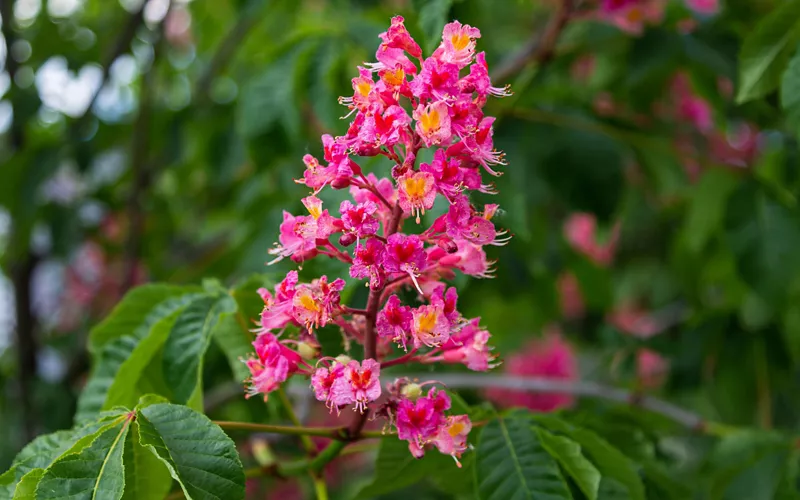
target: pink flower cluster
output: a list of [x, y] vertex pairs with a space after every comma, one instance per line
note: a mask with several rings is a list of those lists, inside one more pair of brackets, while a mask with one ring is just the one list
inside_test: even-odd
[[[636, 35], [641, 34], [646, 26], [659, 24], [663, 19], [667, 0], [601, 0], [599, 8], [596, 14], [597, 18], [616, 26], [621, 30]], [[693, 11], [702, 15], [714, 15], [719, 9], [719, 0], [685, 0], [686, 5]]]
[[[365, 64], [352, 81], [353, 95], [339, 99], [354, 116], [344, 136], [322, 136], [323, 160], [307, 154], [303, 159], [306, 169], [298, 182], [313, 190], [302, 202], [308, 215], [284, 214], [277, 245], [270, 250], [275, 262], [288, 257], [297, 264], [321, 254], [349, 265], [349, 278], [365, 281], [370, 294], [364, 310], [341, 305], [340, 295], [346, 281], [323, 276], [308, 283], [300, 283], [297, 271], [290, 271], [273, 291], [259, 290], [264, 303], [255, 345], [257, 357], [246, 361], [250, 369], [249, 394], [270, 394], [293, 373], [310, 376], [315, 397], [338, 414], [344, 407], [353, 407], [356, 433], [374, 403], [383, 395], [387, 397], [375, 414], [384, 416], [418, 458], [429, 445], [457, 459], [467, 447], [466, 441], [471, 425], [466, 415], [447, 416], [451, 401], [444, 392], [434, 389], [422, 397], [420, 386], [403, 380], [393, 383], [387, 395], [381, 388], [380, 373], [384, 368], [409, 362], [461, 364], [472, 370], [485, 371], [494, 366], [489, 332], [480, 325], [480, 318], [465, 319], [457, 309], [458, 292], [442, 282], [460, 273], [480, 278], [492, 277], [493, 263], [486, 257], [485, 246], [505, 244], [510, 238], [492, 223], [499, 207], [491, 203], [478, 208], [470, 200], [469, 191], [494, 194], [494, 187], [483, 179], [484, 172], [495, 177], [504, 160], [493, 144], [493, 117], [483, 115], [483, 108], [489, 96], [508, 96], [508, 89], [492, 86], [484, 53], [475, 53], [480, 30], [457, 22], [445, 25], [440, 46], [427, 59], [405, 27], [403, 18], [398, 16], [381, 36], [375, 63]], [[356, 361], [346, 354], [318, 359], [314, 368], [305, 361], [320, 357], [316, 335], [327, 325], [336, 325], [344, 335], [346, 352], [353, 342], [364, 345], [364, 360]], [[341, 201], [337, 214], [329, 212], [317, 196], [326, 187], [349, 190], [352, 200]], [[392, 165], [385, 178], [376, 172], [365, 172], [357, 157], [383, 157]], [[423, 227], [423, 216], [439, 202], [441, 215]], [[402, 295], [415, 290], [420, 304], [403, 304]], [[278, 340], [287, 329], [300, 331], [300, 339]], [[429, 162], [417, 162], [421, 149], [430, 149]]]

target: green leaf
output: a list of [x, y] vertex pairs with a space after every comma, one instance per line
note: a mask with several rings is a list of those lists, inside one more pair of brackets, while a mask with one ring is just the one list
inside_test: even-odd
[[737, 184], [736, 178], [727, 171], [722, 169], [711, 169], [706, 171], [697, 184], [692, 187], [691, 200], [683, 232], [683, 237], [689, 251], [696, 254], [700, 252], [711, 239], [715, 232], [721, 228], [727, 200]]
[[546, 500], [571, 499], [571, 495], [555, 460], [547, 453], [537, 435], [530, 426], [530, 420], [525, 418], [498, 418], [488, 423], [482, 431], [477, 447], [476, 466], [475, 471], [478, 497], [482, 499], [499, 500], [525, 499]]
[[180, 313], [172, 326], [164, 347], [163, 358], [163, 369], [166, 383], [173, 389], [174, 402], [186, 403], [201, 382], [203, 358], [211, 340], [211, 334], [223, 313], [231, 313], [236, 311], [236, 303], [228, 294], [209, 296], [192, 302]]
[[756, 185], [744, 184], [732, 197], [728, 205], [725, 221], [728, 243], [736, 258], [736, 264], [741, 278], [767, 301], [777, 308], [786, 298], [785, 291], [800, 270], [800, 255], [796, 250], [800, 245], [800, 219], [795, 212], [786, 208], [763, 192]]
[[634, 463], [621, 452], [606, 441], [593, 432], [585, 429], [574, 429], [569, 432], [568, 436], [575, 440], [589, 456], [603, 478], [601, 482], [598, 498], [604, 498], [603, 489], [606, 478], [618, 483], [627, 490], [628, 497], [634, 500], [645, 500], [645, 489]]
[[45, 470], [40, 468], [36, 468], [25, 474], [17, 485], [14, 493], [13, 500], [35, 500], [35, 493], [41, 479], [45, 472]]
[[800, 33], [800, 0], [789, 0], [782, 3], [758, 23], [753, 31], [744, 39], [740, 53], [738, 90], [736, 100], [740, 104], [753, 99], [764, 96], [777, 88], [782, 74]]
[[167, 467], [172, 477], [178, 481], [187, 499], [193, 500], [240, 499], [244, 498], [244, 484], [245, 478], [240, 459], [233, 442], [220, 428], [205, 416], [181, 405], [165, 404], [156, 404], [137, 411], [137, 421], [139, 425], [140, 443], [150, 449]]
[[596, 500], [601, 477], [596, 467], [582, 455], [580, 445], [570, 439], [555, 435], [541, 428], [535, 428], [542, 445], [550, 455], [557, 459], [561, 466], [573, 479], [579, 488], [589, 500]]
[[113, 340], [126, 335], [133, 335], [139, 337], [144, 337], [153, 325], [176, 310], [173, 299], [179, 298], [187, 294], [200, 291], [199, 287], [183, 287], [159, 284], [148, 284], [136, 288], [127, 293], [124, 297], [104, 320], [91, 330], [89, 338], [89, 348], [91, 352], [97, 354], [104, 345]]
[[[434, 462], [441, 464], [437, 459], [438, 452], [427, 453], [422, 459], [415, 459], [411, 454], [406, 441], [395, 439], [385, 439], [381, 440], [375, 467], [375, 474], [371, 483], [363, 488], [356, 497], [360, 499], [372, 499], [407, 487], [421, 481], [430, 474]], [[450, 467], [455, 467], [450, 458]]]
[[781, 106], [785, 111], [790, 112], [796, 111], [800, 109], [800, 52], [796, 52], [789, 64], [787, 68], [783, 74], [780, 91]]
[[[91, 375], [78, 400], [78, 410], [75, 417], [76, 422], [90, 420], [101, 410], [119, 404], [132, 407], [139, 396], [131, 387], [135, 386], [144, 367], [163, 342], [156, 337], [141, 345], [153, 332], [162, 320], [169, 317], [194, 299], [203, 295], [198, 287], [179, 287], [159, 285], [148, 285], [132, 290], [103, 322], [91, 331], [90, 346], [94, 360]], [[113, 399], [106, 401], [115, 383], [118, 387], [113, 390]]]
[[123, 450], [131, 419], [127, 416], [117, 424], [107, 426], [97, 433], [91, 444], [77, 453], [66, 453], [47, 468], [36, 491], [37, 500], [70, 498], [75, 499], [100, 500], [113, 500], [122, 498], [125, 482], [125, 476], [123, 462]]
[[134, 421], [125, 442], [123, 461], [125, 468], [125, 488], [123, 500], [152, 499], [163, 499], [171, 489], [172, 481], [169, 471], [159, 459], [146, 447], [141, 444], [139, 426], [138, 422]]
[[443, 28], [448, 20], [448, 15], [454, 0], [428, 0], [424, 1], [416, 0], [414, 2], [418, 15], [418, 23], [424, 35], [424, 42], [425, 53], [430, 53], [438, 46], [441, 41]]

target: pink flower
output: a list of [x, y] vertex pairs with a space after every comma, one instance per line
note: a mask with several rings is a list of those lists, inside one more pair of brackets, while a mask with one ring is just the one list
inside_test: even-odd
[[454, 239], [464, 239], [477, 245], [496, 244], [502, 244], [502, 241], [496, 239], [497, 234], [492, 222], [482, 217], [472, 215], [472, 208], [470, 203], [465, 195], [458, 195], [451, 205], [446, 216], [446, 220], [447, 235]]
[[467, 25], [462, 25], [459, 21], [455, 21], [446, 25], [443, 30], [442, 41], [439, 47], [434, 53], [432, 57], [437, 58], [442, 61], [457, 65], [459, 69], [466, 67], [472, 60], [476, 44], [475, 40], [481, 37], [480, 30]]
[[406, 343], [411, 330], [412, 315], [410, 306], [403, 306], [396, 294], [389, 297], [383, 308], [379, 313], [377, 318], [376, 327], [377, 334], [382, 337], [389, 338], [401, 345], [404, 351], [407, 351]]
[[636, 371], [639, 382], [645, 389], [654, 389], [658, 388], [664, 384], [669, 372], [669, 361], [656, 352], [649, 349], [638, 349], [636, 355]]
[[283, 223], [280, 225], [279, 244], [269, 250], [269, 254], [278, 256], [268, 264], [270, 264], [291, 256], [310, 252], [316, 250], [316, 243], [317, 227], [316, 220], [309, 216], [294, 216], [285, 211], [283, 211]]
[[292, 299], [292, 315], [295, 320], [309, 330], [325, 326], [339, 307], [339, 292], [344, 288], [345, 282], [340, 277], [328, 284], [326, 275], [324, 275], [310, 284], [302, 284], [298, 286]]
[[655, 336], [663, 331], [663, 327], [645, 310], [632, 303], [626, 302], [615, 308], [607, 317], [608, 322], [624, 333], [631, 335], [638, 338], [646, 339]]
[[447, 101], [460, 93], [457, 85], [458, 81], [459, 68], [455, 65], [441, 61], [432, 57], [425, 60], [422, 66], [422, 71], [414, 79], [410, 84], [410, 89], [413, 95], [421, 100], [426, 100]]
[[388, 238], [383, 260], [384, 270], [388, 273], [408, 273], [419, 291], [419, 286], [416, 278], [421, 271], [425, 268], [426, 258], [422, 241], [417, 235], [407, 235], [400, 233], [395, 233]]
[[665, 0], [604, 0], [601, 9], [598, 13], [598, 17], [616, 26], [623, 31], [636, 35], [641, 34], [646, 24], [658, 24], [663, 18]]
[[[510, 374], [521, 376], [535, 376], [567, 381], [576, 380], [578, 375], [576, 358], [572, 346], [562, 339], [560, 333], [556, 330], [551, 330], [545, 334], [544, 338], [532, 340], [520, 351], [507, 359], [505, 365], [505, 371]], [[520, 392], [511, 390], [496, 389], [486, 392], [489, 398], [505, 406], [524, 406], [536, 411], [549, 412], [571, 406], [575, 398], [570, 394], [549, 393], [545, 394]]]
[[460, 161], [455, 158], [446, 159], [444, 149], [436, 149], [433, 160], [430, 164], [426, 163], [420, 163], [420, 171], [431, 174], [433, 177], [436, 189], [451, 201], [459, 192], [462, 186], [464, 176], [460, 167]]
[[493, 129], [494, 117], [486, 117], [481, 121], [475, 134], [466, 138], [463, 143], [469, 152], [469, 156], [471, 160], [481, 165], [490, 174], [494, 176], [499, 176], [500, 174], [489, 167], [489, 165], [504, 165], [503, 154], [494, 149], [493, 142]]
[[492, 86], [489, 74], [484, 52], [479, 52], [476, 57], [476, 62], [470, 66], [470, 73], [458, 82], [459, 87], [462, 91], [470, 94], [475, 91], [479, 96], [484, 98], [490, 95], [497, 97], [507, 97], [512, 95], [508, 86], [501, 88]]
[[349, 232], [355, 234], [358, 239], [368, 236], [373, 235], [378, 231], [380, 224], [374, 214], [378, 211], [378, 207], [374, 202], [367, 200], [354, 206], [349, 200], [344, 200], [340, 205], [340, 210], [341, 218], [345, 232]]
[[437, 361], [441, 360], [446, 363], [462, 363], [469, 369], [475, 371], [486, 371], [493, 367], [492, 362], [496, 356], [491, 354], [491, 349], [488, 344], [491, 335], [487, 330], [480, 328], [480, 318], [471, 319], [458, 331], [450, 335], [449, 339], [442, 345], [442, 355], [432, 359]]
[[430, 301], [432, 305], [441, 308], [444, 315], [449, 322], [454, 325], [458, 323], [461, 316], [457, 309], [458, 294], [455, 287], [451, 287], [447, 288], [443, 285], [436, 288], [431, 295]]
[[413, 57], [419, 58], [422, 52], [419, 46], [410, 35], [404, 25], [404, 18], [400, 16], [396, 16], [392, 18], [390, 29], [378, 36], [384, 41], [379, 47], [376, 53], [376, 57], [380, 64], [376, 69], [381, 68], [394, 68], [398, 66], [402, 67], [405, 73], [412, 74], [416, 73], [417, 69], [414, 63], [409, 60], [405, 53], [406, 52]]
[[700, 14], [712, 15], [716, 13], [719, 9], [719, 0], [686, 0], [686, 3], [689, 8]]
[[461, 467], [459, 460], [462, 453], [467, 450], [467, 437], [472, 427], [472, 425], [468, 415], [448, 416], [445, 423], [440, 427], [438, 432], [432, 442], [442, 454], [451, 455], [455, 460], [459, 468]]
[[433, 440], [437, 435], [441, 427], [445, 425], [447, 421], [444, 412], [450, 408], [450, 398], [442, 391], [437, 391], [434, 387], [427, 396], [417, 398], [415, 402], [404, 398], [399, 401], [397, 409], [396, 422], [399, 439], [408, 441], [411, 453], [417, 458], [424, 456], [424, 446]]
[[353, 404], [355, 409], [363, 413], [366, 409], [368, 403], [379, 398], [381, 394], [380, 375], [380, 365], [374, 359], [365, 359], [361, 364], [353, 359], [344, 368], [343, 374], [334, 381], [331, 390], [331, 402], [337, 406], [342, 406]]
[[319, 190], [326, 185], [333, 181], [336, 175], [337, 171], [336, 165], [329, 165], [326, 167], [322, 167], [317, 159], [310, 154], [306, 154], [303, 158], [303, 161], [306, 166], [304, 173], [303, 179], [295, 182], [306, 184], [310, 189]]
[[344, 375], [344, 365], [334, 362], [330, 368], [322, 367], [316, 369], [312, 375], [311, 380], [311, 384], [317, 400], [324, 402], [329, 406], [332, 394], [332, 388], [335, 382]]
[[487, 257], [481, 246], [477, 245], [465, 240], [456, 240], [457, 246], [457, 252], [451, 255], [455, 260], [453, 266], [462, 271], [464, 274], [479, 278], [490, 278], [494, 277], [494, 266], [495, 262], [487, 260]]
[[421, 104], [414, 110], [413, 117], [417, 121], [415, 129], [424, 142], [426, 147], [430, 147], [436, 145], [447, 145], [451, 141], [452, 135], [450, 124], [450, 119], [448, 107], [444, 102], [439, 101], [428, 105]]
[[396, 105], [391, 105], [382, 113], [376, 112], [366, 116], [363, 126], [359, 131], [358, 138], [364, 143], [372, 147], [386, 146], [390, 148], [399, 143], [404, 143], [408, 141], [408, 126], [411, 122], [411, 119], [403, 108]]
[[615, 224], [607, 241], [602, 244], [597, 241], [596, 229], [596, 219], [594, 215], [587, 213], [575, 213], [567, 219], [564, 225], [564, 235], [567, 240], [575, 250], [587, 256], [597, 264], [604, 267], [609, 265], [613, 259], [616, 249], [617, 242], [619, 237], [619, 225]]
[[292, 372], [296, 371], [297, 365], [301, 360], [298, 354], [280, 344], [275, 336], [269, 333], [263, 333], [257, 337], [253, 344], [258, 358], [250, 358], [245, 362], [251, 374], [247, 382], [248, 386], [247, 393], [248, 398], [257, 394], [263, 394], [265, 402], [269, 393], [279, 388]]
[[709, 132], [713, 127], [712, 109], [708, 102], [694, 93], [689, 77], [686, 73], [678, 73], [674, 78], [672, 82], [672, 94], [676, 103], [678, 118], [692, 124], [702, 132]]
[[436, 194], [434, 177], [430, 173], [424, 172], [416, 172], [412, 171], [405, 174], [397, 179], [399, 187], [399, 204], [405, 213], [416, 214], [416, 221], [418, 225], [421, 222], [420, 215], [424, 215], [425, 211], [431, 209], [435, 200]]
[[258, 292], [265, 304], [260, 317], [261, 331], [265, 332], [270, 330], [284, 328], [292, 319], [291, 313], [292, 301], [295, 291], [295, 287], [298, 281], [298, 275], [297, 271], [290, 271], [286, 276], [275, 288], [275, 293], [274, 297], [266, 288], [260, 288]]
[[442, 308], [434, 305], [423, 305], [413, 310], [412, 315], [413, 319], [412, 323], [411, 334], [416, 347], [423, 345], [430, 347], [435, 347], [440, 345], [449, 338], [450, 324], [445, 315]]
[[383, 243], [374, 238], [369, 238], [365, 243], [357, 245], [354, 254], [354, 260], [350, 270], [350, 276], [357, 279], [370, 278], [369, 285], [371, 289], [378, 289], [383, 285], [384, 277], [384, 273], [381, 267], [385, 247]]

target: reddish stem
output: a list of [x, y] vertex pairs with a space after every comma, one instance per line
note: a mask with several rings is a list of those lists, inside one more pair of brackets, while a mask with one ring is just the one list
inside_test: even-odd
[[407, 353], [397, 358], [390, 360], [381, 362], [381, 368], [386, 368], [388, 367], [406, 363], [414, 360], [417, 349], [416, 347]]

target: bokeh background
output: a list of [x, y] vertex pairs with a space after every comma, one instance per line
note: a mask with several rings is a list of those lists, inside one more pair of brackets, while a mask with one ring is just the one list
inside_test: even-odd
[[[69, 427], [90, 365], [85, 349], [87, 333], [130, 288], [144, 282], [197, 283], [211, 276], [229, 285], [254, 273], [284, 273], [294, 265], [288, 261], [264, 268], [284, 209], [299, 214], [306, 190], [292, 181], [303, 174], [302, 154], [321, 155], [320, 134], [342, 135], [348, 125], [337, 97], [350, 95], [357, 64], [373, 60], [376, 46], [392, 15], [400, 14], [427, 53], [438, 45], [442, 25], [453, 19], [479, 27], [495, 85], [511, 84], [514, 96], [490, 102], [485, 111], [498, 117], [495, 141], [508, 160], [493, 200], [503, 209], [495, 221], [515, 236], [509, 245], [489, 251], [497, 263], [494, 279], [458, 281], [465, 317], [479, 316], [493, 335], [505, 372], [593, 381], [657, 395], [716, 421], [750, 427], [798, 430], [800, 355], [800, 176], [796, 122], [774, 95], [736, 105], [738, 53], [745, 38], [778, 0], [647, 0], [634, 13], [603, 10], [611, 2], [575, 1], [552, 53], [532, 57], [543, 32], [564, 5], [558, 0], [375, 0], [0, 0], [3, 39], [0, 43], [0, 409], [0, 471], [33, 435]], [[522, 404], [543, 412], [573, 405], [599, 414], [604, 408], [568, 397], [488, 392], [497, 404]], [[208, 388], [231, 378], [223, 355], [211, 351]], [[341, 275], [345, 269], [331, 261], [304, 265], [304, 272]], [[325, 203], [339, 203], [334, 192]], [[444, 208], [425, 215], [433, 220]]]

